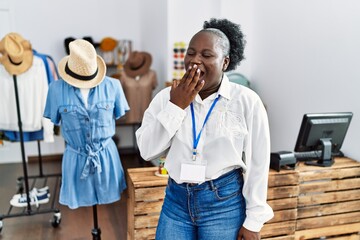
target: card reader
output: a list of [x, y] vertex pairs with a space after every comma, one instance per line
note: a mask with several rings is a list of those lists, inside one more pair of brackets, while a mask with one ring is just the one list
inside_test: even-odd
[[286, 166], [291, 168], [294, 169], [297, 161], [293, 152], [289, 151], [281, 151], [272, 153], [271, 154], [270, 168], [275, 170], [279, 172], [282, 166]]

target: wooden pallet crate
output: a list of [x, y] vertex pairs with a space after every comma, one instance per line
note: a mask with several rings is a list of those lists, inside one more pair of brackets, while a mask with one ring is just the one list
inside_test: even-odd
[[295, 239], [317, 239], [321, 238], [332, 239], [355, 239], [360, 240], [360, 163], [348, 158], [336, 158], [333, 166], [322, 168], [324, 167], [307, 166], [302, 163], [299, 167], [299, 187], [298, 208], [296, 226]]
[[[147, 239], [154, 239], [158, 220], [164, 196], [167, 183], [167, 179], [154, 176], [157, 167], [133, 168], [127, 170], [128, 197], [127, 202], [128, 229], [127, 236], [128, 240]], [[270, 170], [269, 178], [268, 203], [274, 210], [275, 215], [273, 219], [266, 224], [261, 231], [261, 235], [263, 239], [291, 240], [294, 239], [296, 213], [297, 205], [297, 197], [299, 192], [298, 181], [298, 175], [296, 171], [291, 170], [278, 172]]]
[[127, 222], [128, 226], [127, 235], [127, 239], [130, 240], [155, 239], [155, 234], [160, 212], [165, 194], [165, 190], [167, 183], [167, 178], [155, 176], [155, 171], [159, 168], [155, 167], [147, 167], [145, 168], [133, 168], [127, 170], [128, 197], [127, 202]]
[[274, 217], [268, 222], [264, 225], [261, 231], [261, 235], [262, 239], [273, 240], [293, 240], [294, 238], [297, 214], [297, 198], [299, 193], [298, 180], [299, 176], [297, 171], [291, 170], [285, 170], [278, 172], [271, 169], [269, 173], [268, 193], [267, 200], [268, 198], [268, 203], [272, 208], [274, 212]]
[[[274, 218], [264, 225], [261, 232], [262, 239], [281, 240], [316, 239], [323, 238], [341, 240], [360, 240], [360, 163], [346, 158], [335, 159], [335, 164], [328, 168], [300, 165], [294, 170], [283, 170], [279, 172], [269, 170], [268, 202], [274, 211]], [[168, 179], [154, 176], [157, 167], [151, 168], [135, 168], [127, 170], [128, 198], [128, 240], [147, 239], [155, 239], [155, 233]]]

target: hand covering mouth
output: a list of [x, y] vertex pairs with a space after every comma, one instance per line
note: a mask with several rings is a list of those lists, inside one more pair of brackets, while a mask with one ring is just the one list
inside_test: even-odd
[[200, 70], [200, 75], [199, 79], [202, 80], [206, 80], [204, 78], [205, 72]]

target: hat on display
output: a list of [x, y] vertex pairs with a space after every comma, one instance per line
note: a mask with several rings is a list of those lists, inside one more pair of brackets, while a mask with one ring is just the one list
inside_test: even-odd
[[66, 54], [69, 55], [70, 53], [69, 46], [70, 42], [74, 41], [76, 39], [73, 37], [68, 37], [64, 39], [64, 45]]
[[92, 88], [98, 85], [102, 82], [105, 77], [106, 71], [106, 66], [104, 61], [101, 57], [96, 54], [96, 51], [93, 45], [87, 41], [82, 39], [77, 39], [69, 43], [70, 54], [59, 61], [58, 70], [60, 75], [64, 81], [73, 86], [80, 88]]
[[91, 43], [95, 48], [99, 47], [100, 44], [95, 42], [94, 41], [92, 37], [90, 36], [84, 36], [83, 39]]
[[134, 51], [130, 53], [129, 57], [124, 65], [124, 70], [127, 75], [131, 77], [135, 77], [147, 73], [149, 70], [152, 62], [152, 58], [150, 54], [146, 52], [144, 52]]
[[30, 42], [23, 38], [20, 34], [16, 33], [9, 33], [1, 40], [0, 45], [0, 52], [2, 55], [0, 59], [0, 62], [10, 74], [14, 75], [18, 75], [25, 72], [32, 66], [33, 60], [33, 53]]
[[115, 39], [110, 37], [106, 37], [102, 39], [99, 46], [100, 50], [105, 51], [112, 51], [117, 47], [118, 41]]

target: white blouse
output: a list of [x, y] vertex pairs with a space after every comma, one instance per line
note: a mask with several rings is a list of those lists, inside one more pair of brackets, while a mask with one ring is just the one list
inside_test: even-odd
[[[53, 124], [51, 121], [43, 117], [48, 88], [48, 83], [45, 66], [43, 60], [36, 56], [34, 56], [32, 66], [25, 72], [17, 76], [17, 83], [21, 116], [22, 124], [22, 130], [28, 132], [37, 131], [44, 127], [44, 141], [49, 142], [54, 142]], [[0, 95], [2, 99], [0, 102], [0, 130], [19, 131], [17, 111], [13, 76], [7, 72], [3, 65], [0, 64]]]
[[[197, 135], [200, 130], [211, 105], [216, 97], [221, 95], [205, 125], [198, 144], [196, 161], [207, 161], [205, 176], [206, 180], [214, 179], [235, 168], [242, 168], [244, 172], [244, 183], [243, 192], [246, 202], [246, 218], [243, 226], [252, 231], [259, 231], [265, 222], [273, 218], [273, 212], [271, 208], [266, 202], [270, 155], [270, 137], [267, 113], [259, 96], [249, 88], [233, 83], [224, 75], [219, 91], [203, 100], [197, 95], [193, 102], [196, 122]], [[145, 112], [141, 127], [136, 132], [137, 143], [142, 157], [146, 160], [152, 160], [166, 155], [165, 165], [170, 177], [181, 184], [180, 175], [181, 164], [192, 159], [193, 140], [191, 111], [189, 106], [183, 110], [169, 101], [170, 97], [170, 86], [157, 94]]]

